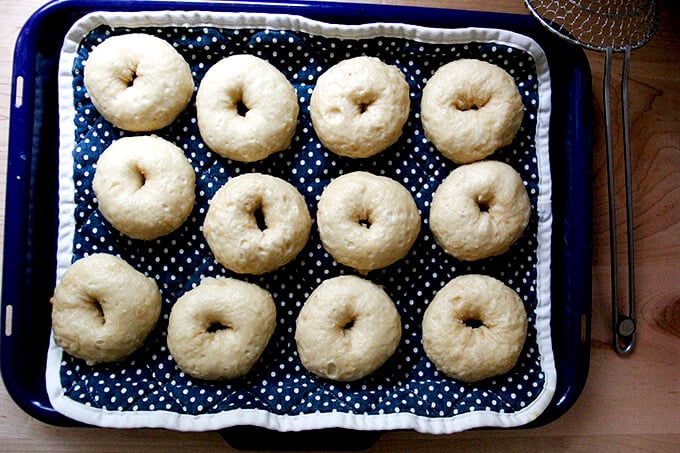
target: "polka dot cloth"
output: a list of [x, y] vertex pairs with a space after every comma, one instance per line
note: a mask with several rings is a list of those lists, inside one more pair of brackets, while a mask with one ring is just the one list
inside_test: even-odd
[[[291, 415], [332, 412], [362, 414], [409, 413], [431, 418], [445, 418], [476, 411], [512, 414], [535, 401], [546, 382], [535, 335], [538, 176], [535, 137], [538, 99], [535, 61], [528, 52], [507, 45], [472, 41], [453, 44], [431, 44], [404, 38], [339, 39], [300, 32], [259, 28], [171, 27], [130, 28], [105, 26], [96, 27], [81, 42], [72, 71], [75, 106], [75, 146], [72, 151], [75, 189], [75, 231], [72, 260], [97, 252], [117, 254], [143, 273], [157, 281], [164, 301], [160, 322], [142, 349], [120, 364], [90, 366], [64, 353], [59, 374], [65, 397], [88, 407], [111, 411], [165, 411], [178, 414], [214, 414], [241, 408]], [[277, 305], [277, 328], [260, 360], [245, 378], [223, 382], [209, 382], [193, 379], [177, 368], [165, 344], [168, 318], [173, 302], [207, 276], [236, 276], [216, 262], [200, 231], [210, 198], [232, 177], [251, 172], [270, 174], [291, 182], [303, 195], [314, 219], [321, 191], [335, 177], [358, 169], [390, 177], [402, 183], [412, 194], [423, 217], [422, 231], [408, 256], [387, 268], [370, 273], [367, 278], [383, 287], [394, 300], [402, 317], [403, 335], [397, 351], [377, 372], [354, 383], [338, 383], [321, 379], [306, 371], [297, 356], [294, 338], [295, 320], [304, 301], [323, 280], [354, 271], [336, 263], [322, 247], [315, 224], [308, 244], [293, 263], [264, 276], [237, 276], [269, 290]], [[175, 232], [150, 242], [129, 239], [112, 228], [98, 210], [91, 183], [99, 156], [115, 139], [132, 134], [116, 128], [102, 118], [90, 100], [83, 83], [83, 68], [92, 48], [109, 37], [134, 31], [152, 34], [170, 42], [191, 66], [196, 88], [211, 65], [231, 54], [247, 53], [264, 58], [280, 70], [296, 88], [300, 108], [299, 123], [291, 147], [260, 162], [244, 164], [222, 158], [205, 146], [197, 127], [195, 101], [169, 126], [155, 133], [181, 147], [196, 173], [196, 205], [188, 220]], [[424, 135], [419, 114], [420, 95], [426, 82], [440, 65], [461, 58], [479, 58], [504, 68], [516, 79], [526, 110], [524, 121], [513, 143], [491, 156], [516, 168], [525, 183], [533, 206], [529, 228], [507, 254], [471, 263], [460, 262], [444, 253], [434, 240], [428, 226], [430, 203], [435, 189], [456, 165], [442, 157]], [[478, 273], [494, 276], [518, 292], [527, 309], [529, 320], [528, 337], [516, 367], [506, 375], [472, 384], [459, 383], [438, 372], [423, 352], [420, 327], [423, 313], [437, 291], [456, 275]], [[340, 60], [362, 55], [374, 56], [401, 69], [410, 87], [411, 111], [402, 136], [395, 145], [374, 158], [355, 160], [336, 156], [323, 148], [314, 132], [309, 116], [309, 100], [318, 76]]]

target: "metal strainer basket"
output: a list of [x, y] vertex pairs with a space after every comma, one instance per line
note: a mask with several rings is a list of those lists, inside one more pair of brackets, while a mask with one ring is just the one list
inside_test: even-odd
[[[613, 345], [618, 354], [626, 354], [632, 351], [635, 343], [635, 302], [632, 182], [628, 110], [628, 79], [631, 50], [642, 46], [650, 40], [658, 26], [659, 18], [656, 0], [524, 0], [528, 9], [548, 30], [575, 44], [591, 50], [605, 52], [605, 63], [603, 87], [607, 160], [610, 237]], [[628, 268], [628, 309], [626, 315], [621, 314], [618, 287], [618, 273], [615, 204], [615, 190], [611, 125], [610, 85], [612, 61], [614, 52], [624, 52], [621, 88], [622, 122], [625, 179]]]

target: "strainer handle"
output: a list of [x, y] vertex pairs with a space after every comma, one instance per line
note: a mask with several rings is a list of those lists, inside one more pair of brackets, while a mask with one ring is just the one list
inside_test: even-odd
[[618, 265], [615, 202], [614, 161], [612, 139], [611, 103], [610, 94], [611, 67], [613, 55], [613, 49], [607, 47], [605, 58], [605, 70], [603, 87], [604, 93], [606, 149], [607, 153], [608, 191], [610, 235], [612, 314], [613, 345], [616, 352], [622, 355], [632, 352], [635, 342], [635, 297], [634, 246], [631, 157], [630, 151], [628, 103], [628, 78], [630, 62], [630, 46], [626, 46], [624, 50], [624, 59], [621, 83], [622, 125], [624, 152], [624, 162], [626, 205], [628, 284], [628, 315], [621, 314], [618, 287]]

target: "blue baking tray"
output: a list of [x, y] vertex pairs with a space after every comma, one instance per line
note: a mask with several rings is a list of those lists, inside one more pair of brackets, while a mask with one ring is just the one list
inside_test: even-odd
[[[356, 24], [380, 21], [450, 28], [475, 26], [506, 29], [529, 36], [543, 48], [551, 68], [552, 106], [550, 130], [551, 166], [553, 182], [552, 299], [552, 338], [557, 371], [557, 388], [551, 405], [539, 418], [527, 426], [539, 426], [557, 419], [573, 405], [583, 388], [588, 374], [590, 339], [592, 203], [591, 182], [591, 76], [586, 57], [580, 49], [560, 41], [537, 25], [530, 16], [400, 6], [329, 3], [306, 1], [279, 3], [266, 2], [72, 1], [52, 2], [39, 10], [25, 23], [16, 43], [13, 68], [6, 198], [6, 216], [2, 297], [2, 337], [0, 348], [2, 377], [10, 395], [22, 409], [35, 418], [50, 424], [66, 426], [77, 424], [51, 408], [45, 388], [45, 361], [50, 332], [50, 299], [55, 283], [57, 225], [58, 221], [57, 178], [58, 137], [57, 68], [63, 38], [72, 23], [91, 11], [147, 11], [172, 9], [295, 14], [326, 22]], [[279, 442], [298, 437], [299, 433], [271, 433], [266, 437], [252, 435], [256, 428], [229, 429], [232, 446], [243, 440], [252, 448], [254, 442]], [[325, 433], [319, 439], [327, 447]]]

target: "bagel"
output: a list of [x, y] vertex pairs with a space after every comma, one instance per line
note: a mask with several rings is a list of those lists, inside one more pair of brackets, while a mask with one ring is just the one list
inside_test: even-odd
[[457, 277], [445, 285], [436, 295], [425, 311], [422, 323], [422, 339], [425, 352], [437, 369], [450, 377], [466, 382], [474, 382], [506, 373], [512, 369], [521, 353], [527, 332], [527, 316], [522, 302], [517, 293], [497, 279], [488, 276], [472, 274]]
[[520, 176], [512, 167], [502, 162], [490, 161], [482, 161], [460, 166], [452, 171], [435, 191], [431, 205], [429, 220], [430, 228], [437, 243], [449, 254], [461, 260], [472, 261], [502, 254], [509, 250], [510, 246], [519, 238], [527, 226], [531, 215], [531, 206], [529, 198]]
[[270, 293], [256, 285], [230, 278], [204, 278], [197, 287], [187, 292], [174, 303], [169, 319], [167, 341], [168, 349], [181, 370], [195, 378], [210, 380], [232, 379], [246, 375], [257, 361], [267, 345], [276, 325], [276, 307]]
[[280, 71], [269, 63], [257, 57], [249, 55], [233, 55], [218, 62], [207, 71], [199, 86], [196, 102], [198, 127], [202, 138], [210, 149], [224, 157], [243, 162], [254, 162], [265, 158], [273, 153], [287, 149], [295, 133], [299, 108], [295, 89]]
[[310, 113], [313, 127], [321, 143], [333, 153], [353, 158], [364, 158], [378, 154], [397, 141], [408, 118], [410, 109], [409, 88], [404, 75], [396, 66], [387, 65], [375, 57], [362, 56], [342, 61], [324, 72], [318, 79], [310, 100]]
[[291, 184], [277, 177], [256, 173], [239, 175], [219, 189], [210, 202], [203, 226], [203, 234], [217, 261], [228, 269], [240, 274], [262, 274], [275, 270], [293, 260], [306, 244], [309, 238], [311, 227], [311, 218], [303, 197]]
[[492, 154], [498, 149], [511, 143], [520, 127], [524, 116], [524, 108], [521, 96], [512, 76], [500, 67], [483, 61], [471, 59], [463, 59], [451, 62], [439, 68], [427, 82], [423, 90], [421, 104], [421, 119], [424, 131], [427, 137], [443, 155], [456, 163], [468, 163], [480, 160]]
[[167, 42], [155, 36], [138, 33], [132, 33], [127, 35], [111, 36], [93, 49], [86, 60], [84, 71], [84, 83], [92, 103], [100, 114], [118, 128], [136, 132], [146, 132], [160, 129], [172, 123], [187, 106], [193, 95], [194, 87], [193, 77], [189, 66], [182, 56]]
[[106, 149], [98, 159], [93, 182], [93, 189], [96, 195], [99, 209], [106, 220], [122, 233], [134, 239], [151, 240], [170, 233], [179, 227], [189, 216], [193, 208], [195, 200], [195, 175], [192, 167], [181, 150], [173, 144], [157, 136], [132, 136], [118, 139]]
[[401, 184], [389, 178], [365, 172], [353, 172], [341, 176], [333, 181], [324, 189], [318, 205], [317, 222], [321, 241], [324, 247], [336, 261], [356, 269], [363, 273], [382, 268], [394, 263], [406, 255], [418, 236], [420, 229], [420, 214], [412, 196]]
[[161, 296], [157, 285], [153, 279], [146, 277], [120, 258], [106, 254], [93, 254], [75, 261], [62, 276], [50, 301], [52, 305], [52, 330], [55, 343], [72, 356], [85, 360], [90, 365], [107, 362], [120, 362], [142, 346], [147, 337], [155, 327], [161, 311]]
[[341, 276], [324, 281], [314, 290], [301, 309], [296, 322], [295, 337], [299, 358], [306, 369], [321, 377], [338, 381], [353, 381], [374, 373], [395, 351], [401, 338], [401, 326], [400, 315], [391, 299], [382, 288], [367, 280], [354, 276]]

